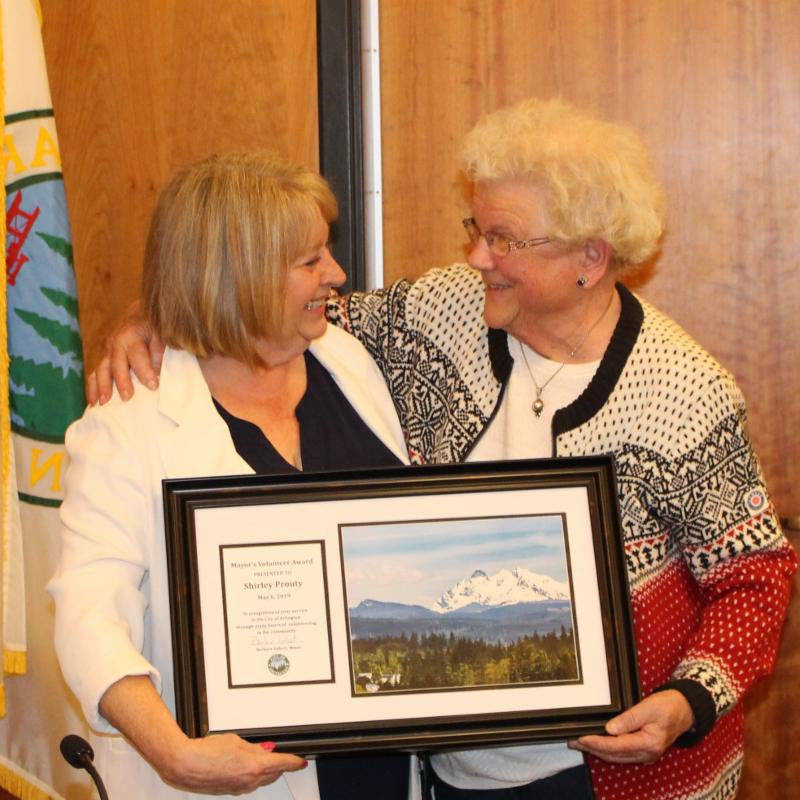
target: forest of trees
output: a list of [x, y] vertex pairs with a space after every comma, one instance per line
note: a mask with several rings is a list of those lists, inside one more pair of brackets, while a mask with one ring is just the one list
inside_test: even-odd
[[[395, 675], [395, 685], [382, 684], [379, 691], [405, 691], [412, 689], [505, 684], [536, 683], [578, 678], [574, 638], [571, 631], [562, 626], [560, 633], [532, 634], [507, 644], [438, 634], [364, 638], [353, 640], [351, 644], [355, 676], [369, 674], [377, 685], [380, 676]], [[363, 692], [365, 688], [357, 682], [356, 691]]]

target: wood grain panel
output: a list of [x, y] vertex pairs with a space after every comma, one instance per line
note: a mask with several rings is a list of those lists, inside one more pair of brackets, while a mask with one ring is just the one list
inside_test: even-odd
[[95, 364], [102, 338], [128, 303], [138, 294], [144, 239], [157, 192], [176, 166], [218, 151], [269, 147], [316, 167], [317, 163], [316, 34], [314, 0], [228, 0], [224, 3], [202, 0], [185, 3], [138, 0], [110, 3], [105, 0], [42, 0], [45, 48], [59, 137], [72, 230], [86, 364]]
[[735, 374], [748, 400], [752, 435], [780, 513], [800, 513], [800, 363], [798, 312], [800, 285], [794, 274], [800, 246], [800, 169], [796, 155], [800, 147], [800, 7], [795, 0], [742, 0], [738, 2], [650, 0], [450, 0], [382, 0], [381, 27], [385, 273], [388, 281], [462, 258], [464, 197], [454, 156], [461, 137], [483, 113], [526, 96], [560, 96], [635, 126], [649, 143], [670, 198], [669, 226], [660, 257], [634, 287], [681, 323]]

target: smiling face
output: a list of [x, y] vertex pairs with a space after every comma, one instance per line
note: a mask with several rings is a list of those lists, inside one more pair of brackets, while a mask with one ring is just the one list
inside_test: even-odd
[[[486, 288], [484, 318], [490, 327], [504, 330], [522, 340], [528, 340], [531, 331], [570, 315], [579, 302], [576, 281], [581, 272], [584, 254], [582, 248], [568, 247], [555, 242], [514, 250], [501, 257], [491, 252], [483, 237], [470, 248], [468, 259], [470, 265], [480, 271]], [[494, 233], [515, 241], [546, 237], [548, 230], [543, 191], [528, 179], [504, 179], [477, 183], [474, 188], [472, 200], [472, 214], [480, 231]]]
[[327, 323], [325, 317], [325, 302], [331, 288], [341, 286], [346, 279], [346, 275], [331, 254], [327, 246], [329, 227], [320, 214], [311, 240], [312, 244], [294, 261], [287, 268], [282, 324], [279, 334], [265, 343], [268, 363], [278, 363], [300, 354], [306, 350], [311, 342], [324, 334]]

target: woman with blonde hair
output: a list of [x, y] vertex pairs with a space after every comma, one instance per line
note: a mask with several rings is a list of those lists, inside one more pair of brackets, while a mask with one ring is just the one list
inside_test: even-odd
[[[471, 215], [463, 221], [470, 243], [468, 263], [430, 272], [413, 283], [401, 281], [384, 290], [336, 298], [329, 303], [328, 319], [354, 334], [374, 357], [391, 388], [413, 463], [424, 463], [613, 454], [644, 699], [606, 724], [606, 736], [586, 736], [572, 742], [432, 754], [435, 800], [504, 800], [512, 798], [598, 798], [604, 800], [719, 800], [734, 797], [743, 761], [742, 697], [757, 679], [772, 670], [797, 558], [781, 531], [748, 436], [744, 400], [731, 375], [677, 325], [618, 281], [655, 254], [664, 225], [664, 198], [644, 146], [632, 129], [599, 119], [560, 100], [527, 100], [483, 117], [465, 139], [461, 163], [472, 186]], [[137, 373], [152, 374], [135, 327], [127, 327], [114, 346], [135, 358]], [[111, 375], [106, 361], [97, 384], [105, 394]], [[116, 370], [115, 380], [126, 383], [127, 371]]]
[[337, 214], [337, 203], [324, 178], [270, 153], [215, 156], [179, 171], [162, 193], [151, 223], [143, 272], [143, 307], [148, 323], [167, 345], [157, 392], [138, 391], [129, 404], [116, 396], [105, 406], [90, 409], [67, 431], [66, 444], [70, 459], [62, 517], [62, 553], [58, 570], [48, 586], [56, 605], [56, 646], [62, 670], [97, 735], [93, 739], [97, 767], [115, 800], [187, 798], [200, 795], [249, 793], [265, 800], [310, 800], [374, 796], [367, 776], [378, 770], [395, 776], [387, 796], [405, 800], [409, 766], [407, 756], [327, 761], [317, 772], [298, 756], [271, 752], [271, 743], [252, 744], [230, 733], [189, 740], [176, 724], [161, 481], [165, 478], [407, 464], [400, 427], [382, 377], [362, 346], [351, 336], [327, 325], [323, 308], [331, 290], [346, 278], [328, 250], [328, 226]]

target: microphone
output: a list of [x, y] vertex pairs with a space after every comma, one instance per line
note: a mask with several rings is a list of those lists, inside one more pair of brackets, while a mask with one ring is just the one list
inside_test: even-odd
[[92, 778], [98, 791], [101, 800], [109, 800], [104, 784], [93, 764], [94, 753], [90, 744], [80, 736], [73, 734], [69, 734], [60, 741], [60, 751], [65, 760], [73, 767], [79, 769], [86, 769]]

